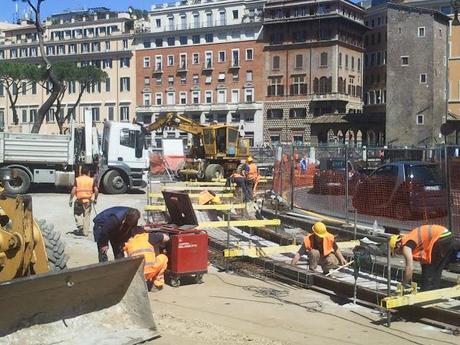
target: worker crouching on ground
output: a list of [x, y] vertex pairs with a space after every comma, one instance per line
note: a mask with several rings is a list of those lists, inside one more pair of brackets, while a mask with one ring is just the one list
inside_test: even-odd
[[70, 195], [69, 205], [71, 208], [74, 197], [76, 197], [73, 207], [74, 216], [77, 227], [75, 234], [81, 236], [88, 236], [89, 234], [90, 223], [92, 204], [96, 204], [99, 192], [97, 187], [93, 178], [89, 176], [89, 171], [88, 167], [84, 166], [81, 169], [81, 174], [76, 179]]
[[260, 178], [258, 169], [257, 165], [253, 162], [253, 157], [249, 156], [246, 161], [245, 168], [243, 169], [243, 173], [245, 178], [246, 184], [246, 198], [244, 198], [248, 201], [252, 201], [255, 193], [255, 189], [256, 189]]
[[244, 176], [240, 173], [238, 173], [235, 169], [227, 179], [225, 187], [229, 188], [233, 184], [235, 184], [238, 189], [239, 187], [243, 200], [243, 202], [246, 202], [251, 201], [247, 199], [248, 195], [246, 186], [246, 182]]
[[164, 285], [164, 273], [167, 267], [168, 259], [165, 254], [156, 255], [156, 252], [160, 252], [161, 248], [160, 247], [169, 241], [169, 235], [162, 233], [146, 232], [143, 226], [136, 226], [131, 232], [131, 237], [124, 246], [124, 250], [129, 257], [134, 256], [144, 256], [144, 275], [149, 292], [154, 285], [158, 289], [162, 289]]
[[140, 216], [140, 212], [136, 209], [128, 207], [113, 207], [100, 212], [93, 220], [94, 224], [93, 231], [95, 240], [98, 248], [99, 262], [103, 262], [108, 261], [107, 250], [108, 252], [108, 243], [110, 242], [115, 259], [124, 257], [123, 250], [123, 246], [131, 236], [131, 230], [137, 226]]
[[307, 254], [309, 259], [309, 269], [314, 272], [319, 264], [322, 268], [324, 274], [329, 273], [329, 270], [337, 267], [340, 265], [344, 265], [347, 263], [336, 243], [333, 235], [328, 232], [325, 224], [321, 222], [316, 222], [312, 228], [313, 234], [306, 235], [300, 249], [295, 255], [291, 262], [292, 265], [296, 265], [302, 255]]
[[454, 238], [448, 229], [440, 225], [424, 225], [414, 229], [405, 235], [392, 235], [389, 244], [394, 253], [398, 255], [403, 255], [405, 260], [405, 270], [403, 279], [403, 283], [407, 284], [411, 282], [413, 274], [413, 261], [420, 261], [422, 270], [421, 279], [421, 290], [424, 291], [440, 288], [442, 271], [450, 262], [454, 260], [457, 252], [460, 248], [460, 241]]

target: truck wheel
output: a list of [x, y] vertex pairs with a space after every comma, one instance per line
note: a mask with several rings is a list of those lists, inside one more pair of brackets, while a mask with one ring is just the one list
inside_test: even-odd
[[104, 175], [103, 180], [103, 185], [104, 191], [108, 194], [121, 194], [125, 193], [128, 189], [128, 187], [125, 181], [119, 172], [115, 170], [110, 171]]
[[207, 166], [205, 170], [205, 174], [206, 180], [211, 180], [214, 178], [219, 178], [224, 176], [224, 168], [219, 164], [211, 164]]
[[54, 226], [52, 224], [48, 224], [43, 220], [38, 221], [45, 245], [47, 255], [48, 259], [48, 265], [51, 271], [59, 271], [67, 268], [67, 262], [69, 258], [65, 253], [65, 245], [61, 238], [61, 233], [54, 230]]
[[12, 179], [8, 180], [4, 182], [4, 187], [8, 194], [24, 194], [29, 190], [31, 182], [29, 175], [25, 171], [21, 169], [13, 168], [11, 171]]

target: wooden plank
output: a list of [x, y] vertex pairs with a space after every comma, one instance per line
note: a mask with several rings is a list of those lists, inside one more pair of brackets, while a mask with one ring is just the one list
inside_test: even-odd
[[233, 220], [229, 222], [227, 221], [218, 221], [200, 222], [199, 225], [201, 227], [226, 227], [229, 225], [232, 227], [237, 227], [241, 226], [254, 227], [273, 226], [277, 226], [281, 224], [280, 220], [278, 219], [273, 219], [271, 220]]

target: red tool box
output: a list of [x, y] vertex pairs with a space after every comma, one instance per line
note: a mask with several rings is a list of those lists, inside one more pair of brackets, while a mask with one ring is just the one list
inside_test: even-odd
[[168, 232], [170, 240], [167, 246], [168, 260], [168, 267], [166, 274], [170, 281], [170, 285], [176, 287], [180, 286], [182, 277], [192, 277], [195, 283], [202, 283], [203, 274], [207, 273], [208, 261], [208, 236], [207, 232], [203, 230], [195, 229], [198, 224], [195, 213], [188, 194], [175, 192], [163, 192], [165, 203], [169, 213], [171, 224], [162, 227], [162, 231]]

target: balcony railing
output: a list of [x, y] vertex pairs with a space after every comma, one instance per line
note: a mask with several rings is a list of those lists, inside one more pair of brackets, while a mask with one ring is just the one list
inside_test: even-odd
[[186, 23], [172, 24], [168, 24], [164, 26], [162, 31], [166, 32], [167, 31], [176, 31], [187, 30], [205, 28], [217, 27], [224, 26], [228, 25], [228, 24], [227, 20], [213, 20], [211, 21], [205, 21]]

